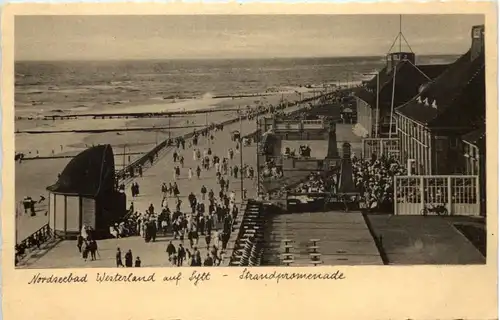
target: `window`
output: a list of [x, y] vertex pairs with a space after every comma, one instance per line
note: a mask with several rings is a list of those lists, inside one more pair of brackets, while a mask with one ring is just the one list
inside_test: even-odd
[[458, 142], [456, 138], [455, 137], [451, 137], [450, 140], [450, 147], [455, 149], [456, 148], [458, 147]]
[[436, 142], [436, 151], [439, 152], [440, 152], [444, 151], [444, 138], [438, 137], [435, 142]]

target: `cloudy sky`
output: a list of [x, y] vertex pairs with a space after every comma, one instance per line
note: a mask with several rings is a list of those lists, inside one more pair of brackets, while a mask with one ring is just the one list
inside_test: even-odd
[[[202, 16], [31, 16], [17, 17], [15, 23], [15, 60], [75, 60], [160, 59], [235, 58], [310, 57], [384, 55], [389, 49], [399, 31], [399, 16], [381, 15], [360, 15], [342, 16], [338, 15], [294, 16]], [[403, 17], [403, 33], [416, 54], [461, 54], [470, 46], [470, 26], [484, 23], [484, 16], [476, 15], [408, 15]]]

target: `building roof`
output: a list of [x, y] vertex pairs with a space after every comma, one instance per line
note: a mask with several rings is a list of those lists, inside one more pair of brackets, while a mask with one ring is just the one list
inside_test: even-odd
[[426, 87], [412, 99], [398, 108], [397, 112], [414, 120], [430, 127], [463, 127], [474, 128], [475, 124], [480, 123], [481, 119], [485, 117], [485, 68], [484, 51], [476, 59], [471, 60], [471, 50], [463, 55], [455, 62], [442, 74]]
[[99, 145], [87, 149], [75, 156], [67, 165], [62, 172], [57, 182], [53, 185], [46, 188], [49, 191], [60, 194], [96, 197], [114, 188], [115, 177], [114, 174], [114, 157], [111, 145]]
[[[448, 68], [448, 64], [424, 65], [415, 66], [409, 61], [405, 60], [398, 63], [395, 67], [395, 71], [387, 72], [387, 67], [383, 68], [379, 73], [379, 107], [383, 108], [391, 105], [392, 101], [392, 97], [394, 74], [396, 81], [394, 100], [394, 106], [398, 106], [405, 103], [417, 94], [421, 85], [428, 83], [430, 79], [434, 79], [444, 72]], [[366, 86], [358, 88], [355, 93], [358, 97], [366, 102], [373, 107], [376, 107], [377, 90], [377, 77], [375, 76]]]

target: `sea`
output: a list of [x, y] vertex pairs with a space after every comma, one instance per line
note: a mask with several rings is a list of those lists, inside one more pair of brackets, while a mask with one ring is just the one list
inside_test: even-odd
[[[328, 84], [343, 84], [365, 80], [373, 73], [383, 68], [386, 60], [382, 57], [346, 57], [342, 58], [312, 58], [205, 60], [148, 60], [126, 61], [20, 61], [15, 63], [15, 108], [51, 103], [72, 106], [76, 104], [99, 103], [114, 101], [124, 102], [172, 99], [187, 99], [208, 96], [220, 96], [271, 92], [292, 87]], [[458, 56], [419, 56], [416, 64], [440, 64], [453, 62]]]

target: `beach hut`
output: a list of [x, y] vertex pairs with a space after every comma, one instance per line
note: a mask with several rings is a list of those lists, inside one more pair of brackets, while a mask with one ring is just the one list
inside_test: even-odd
[[95, 236], [100, 238], [108, 234], [110, 224], [118, 221], [126, 213], [126, 201], [125, 194], [116, 191], [115, 181], [114, 154], [110, 145], [98, 145], [85, 150], [72, 159], [67, 165], [60, 175], [57, 182], [46, 188], [49, 192], [49, 226], [57, 236], [67, 239], [76, 238], [83, 226], [89, 227], [95, 232]]

